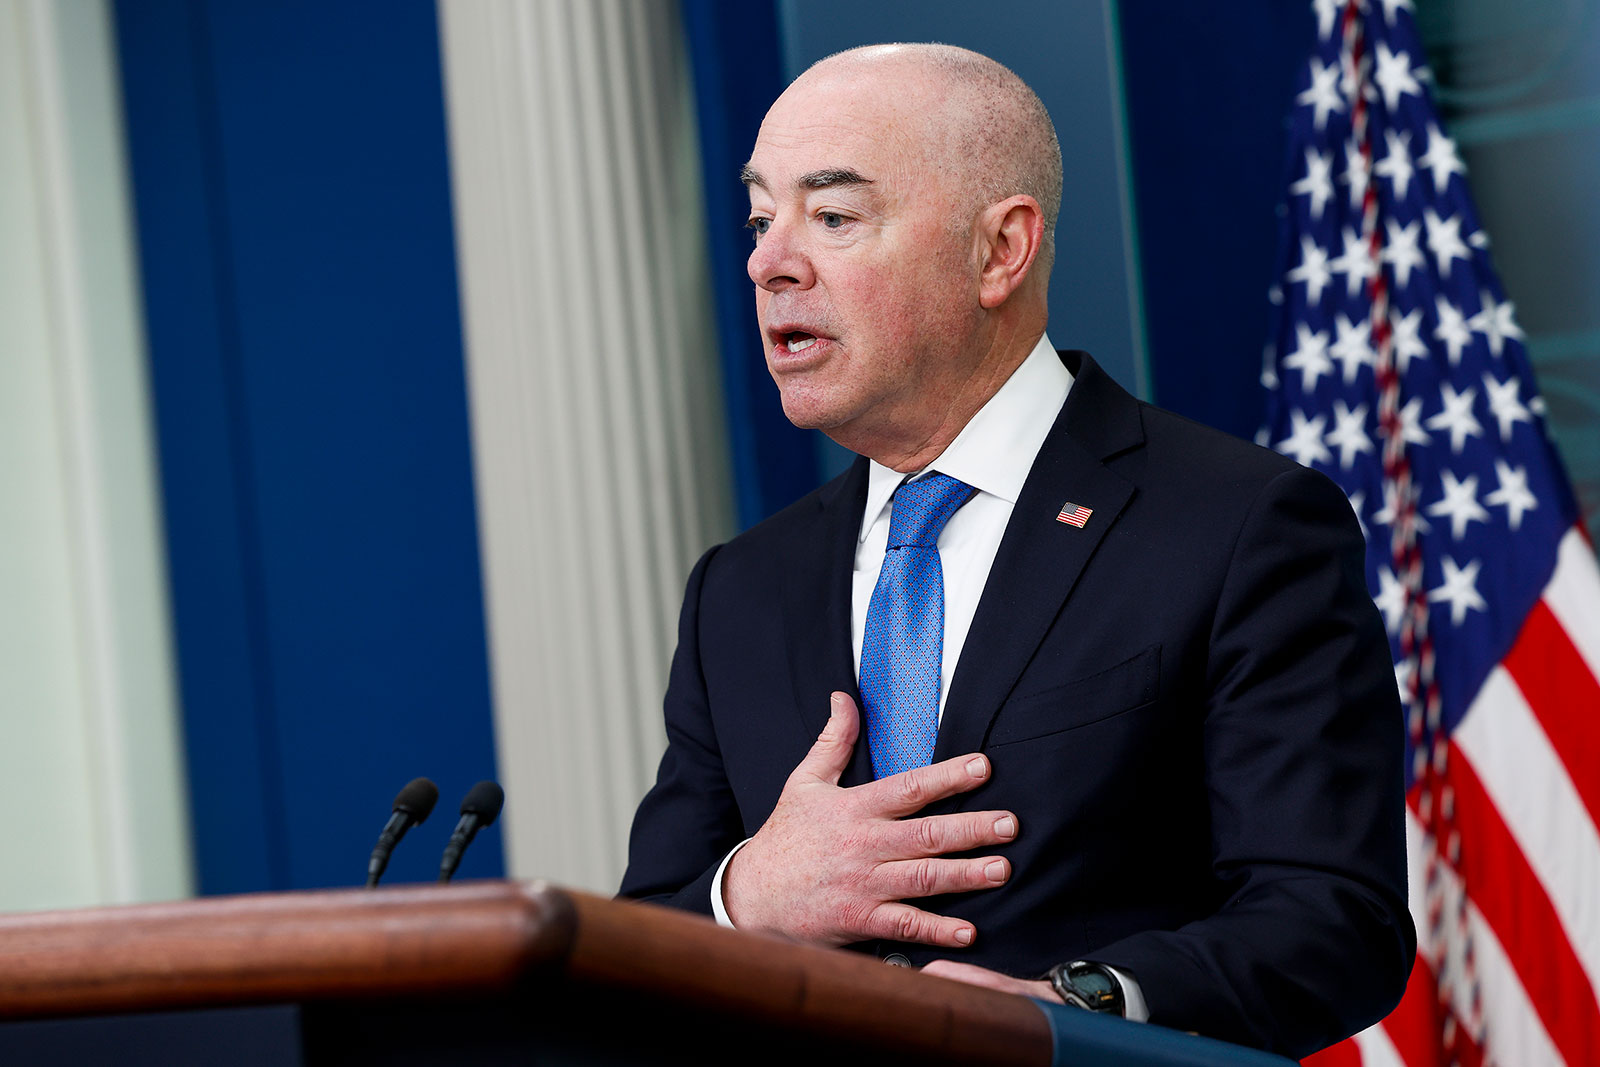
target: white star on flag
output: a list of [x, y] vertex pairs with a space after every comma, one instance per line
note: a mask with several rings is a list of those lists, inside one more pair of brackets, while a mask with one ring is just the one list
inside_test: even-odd
[[[1382, 506], [1373, 516], [1373, 521], [1382, 526], [1393, 527], [1400, 516], [1399, 501], [1399, 492], [1394, 482], [1386, 481], [1383, 488], [1384, 501]], [[1408, 511], [1418, 532], [1427, 532], [1431, 530], [1431, 526], [1414, 507], [1420, 493], [1414, 486], [1407, 495], [1411, 498], [1411, 506]]]
[[1481, 436], [1482, 428], [1472, 409], [1476, 394], [1475, 388], [1468, 388], [1459, 394], [1449, 382], [1442, 382], [1440, 388], [1444, 409], [1427, 420], [1428, 429], [1449, 430], [1452, 452], [1459, 454], [1468, 436]]
[[1402, 706], [1408, 709], [1413, 702], [1411, 680], [1415, 668], [1411, 660], [1403, 659], [1394, 663], [1394, 668], [1396, 683]]
[[1430, 207], [1424, 211], [1428, 247], [1434, 254], [1441, 276], [1447, 278], [1454, 259], [1470, 260], [1470, 254], [1460, 235], [1461, 218], [1457, 215], [1442, 220]]
[[1357, 324], [1352, 324], [1345, 314], [1341, 313], [1336, 316], [1335, 324], [1337, 339], [1329, 351], [1342, 365], [1344, 383], [1349, 384], [1354, 382], [1361, 366], [1375, 366], [1376, 356], [1370, 345], [1370, 324], [1366, 319]]
[[1463, 348], [1471, 342], [1472, 332], [1461, 312], [1443, 296], [1436, 297], [1436, 309], [1439, 323], [1434, 332], [1434, 337], [1445, 344], [1449, 361], [1452, 367], [1459, 364]]
[[1478, 475], [1470, 475], [1459, 481], [1451, 470], [1441, 470], [1443, 497], [1427, 509], [1429, 516], [1449, 516], [1452, 539], [1460, 540], [1471, 521], [1487, 522], [1490, 516], [1477, 500]]
[[1441, 195], [1445, 192], [1452, 174], [1465, 174], [1465, 167], [1460, 158], [1454, 141], [1443, 134], [1436, 122], [1428, 125], [1428, 149], [1416, 162], [1431, 172], [1436, 193]]
[[1364, 516], [1365, 492], [1357, 491], [1349, 494], [1348, 499], [1359, 525], [1364, 542], [1369, 537], [1369, 533]]
[[1297, 103], [1314, 107], [1314, 121], [1317, 128], [1322, 129], [1330, 112], [1345, 110], [1345, 105], [1338, 88], [1340, 73], [1338, 64], [1325, 66], [1316, 58], [1311, 63], [1311, 86], [1296, 97]]
[[1316, 419], [1307, 419], [1305, 414], [1300, 411], [1291, 411], [1290, 420], [1295, 425], [1288, 436], [1278, 443], [1277, 449], [1286, 456], [1292, 456], [1304, 467], [1312, 466], [1312, 462], [1327, 462], [1334, 457], [1322, 442], [1322, 428], [1329, 419], [1319, 413]]
[[1423, 399], [1420, 395], [1409, 400], [1399, 411], [1402, 442], [1424, 446], [1432, 445], [1432, 437], [1421, 425], [1421, 411]]
[[1492, 356], [1501, 357], [1506, 338], [1524, 339], [1523, 333], [1514, 320], [1514, 306], [1513, 302], [1496, 303], [1491, 293], [1486, 290], [1480, 294], [1481, 310], [1467, 321], [1474, 331], [1481, 332], [1486, 336]]
[[1402, 10], [1409, 11], [1414, 11], [1412, 0], [1381, 0], [1386, 22], [1390, 24], [1394, 23], [1398, 11]]
[[1332, 31], [1335, 21], [1344, 5], [1343, 0], [1312, 0], [1318, 24], [1318, 36], [1326, 39]]
[[1428, 346], [1419, 338], [1423, 313], [1421, 308], [1415, 308], [1403, 316], [1392, 315], [1390, 320], [1394, 350], [1394, 361], [1400, 374], [1404, 375], [1408, 372], [1412, 358], [1425, 358], [1428, 353]]
[[1408, 285], [1412, 269], [1425, 266], [1425, 259], [1418, 246], [1421, 223], [1414, 221], [1403, 227], [1390, 220], [1385, 223], [1387, 234], [1387, 243], [1382, 252], [1382, 259], [1393, 266], [1397, 284], [1401, 289]]
[[1292, 428], [1290, 436], [1275, 447], [1279, 452], [1292, 456], [1303, 465], [1309, 466], [1316, 461], [1328, 462], [1333, 458], [1323, 442], [1323, 428], [1327, 419], [1322, 414], [1310, 419], [1298, 410], [1291, 413]]
[[1343, 249], [1339, 257], [1329, 263], [1332, 272], [1346, 275], [1347, 297], [1354, 299], [1377, 272], [1377, 265], [1374, 261], [1371, 248], [1354, 229], [1345, 226], [1342, 233]]
[[1414, 169], [1408, 147], [1409, 135], [1389, 130], [1384, 132], [1387, 153], [1383, 159], [1378, 161], [1373, 167], [1374, 173], [1391, 181], [1396, 199], [1404, 200], [1414, 173]]
[[1501, 439], [1509, 440], [1516, 422], [1533, 422], [1530, 413], [1519, 398], [1520, 382], [1515, 376], [1502, 383], [1486, 372], [1483, 378], [1487, 398], [1492, 415], [1496, 418]]
[[1367, 405], [1359, 405], [1351, 411], [1342, 400], [1334, 400], [1335, 427], [1325, 437], [1326, 444], [1339, 450], [1341, 468], [1348, 469], [1358, 454], [1372, 451], [1373, 445], [1365, 429]]
[[1476, 588], [1476, 582], [1482, 560], [1473, 560], [1464, 568], [1459, 566], [1451, 556], [1442, 556], [1441, 561], [1444, 572], [1443, 584], [1428, 592], [1430, 602], [1449, 603], [1452, 625], [1459, 626], [1469, 610], [1483, 611], [1488, 607]]
[[1421, 95], [1421, 88], [1413, 74], [1409, 54], [1405, 52], [1393, 53], [1385, 42], [1380, 41], [1376, 48], [1377, 67], [1374, 78], [1382, 92], [1386, 108], [1393, 113], [1398, 106], [1402, 95]]
[[1307, 173], [1304, 177], [1291, 186], [1291, 192], [1300, 195], [1307, 195], [1310, 199], [1310, 207], [1313, 218], [1320, 218], [1326, 203], [1334, 194], [1331, 157], [1317, 152], [1308, 150], [1306, 154]]
[[1369, 162], [1354, 139], [1346, 142], [1346, 168], [1339, 178], [1350, 187], [1350, 203], [1352, 211], [1360, 210], [1370, 179]]
[[1380, 591], [1373, 599], [1384, 616], [1386, 627], [1391, 634], [1398, 634], [1406, 607], [1406, 598], [1403, 584], [1397, 579], [1393, 570], [1385, 565], [1378, 568]]
[[1284, 367], [1289, 370], [1298, 370], [1301, 375], [1301, 388], [1308, 393], [1313, 392], [1321, 375], [1333, 372], [1333, 363], [1328, 354], [1329, 339], [1327, 333], [1314, 331], [1303, 323], [1297, 325], [1296, 335], [1297, 345], [1295, 350], [1283, 359]]
[[1302, 282], [1307, 286], [1307, 302], [1315, 306], [1320, 300], [1322, 291], [1331, 281], [1327, 253], [1310, 238], [1306, 237], [1302, 241], [1302, 255], [1301, 264], [1287, 273], [1289, 281]]
[[1526, 512], [1536, 509], [1539, 502], [1527, 486], [1528, 478], [1526, 468], [1514, 467], [1502, 459], [1496, 459], [1495, 467], [1499, 485], [1497, 489], [1484, 498], [1486, 504], [1506, 507], [1509, 526], [1514, 532], [1518, 529]]

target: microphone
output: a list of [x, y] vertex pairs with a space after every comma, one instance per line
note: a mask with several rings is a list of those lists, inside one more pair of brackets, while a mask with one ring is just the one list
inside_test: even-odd
[[479, 782], [470, 789], [460, 807], [460, 818], [442, 855], [438, 881], [443, 884], [451, 879], [465, 850], [479, 830], [492, 824], [500, 812], [504, 802], [504, 790], [493, 781], [484, 780]]
[[411, 826], [422, 823], [430, 814], [438, 799], [438, 787], [425, 776], [414, 779], [401, 789], [393, 803], [393, 812], [382, 831], [370, 856], [366, 886], [371, 889], [377, 885], [389, 861], [392, 851]]

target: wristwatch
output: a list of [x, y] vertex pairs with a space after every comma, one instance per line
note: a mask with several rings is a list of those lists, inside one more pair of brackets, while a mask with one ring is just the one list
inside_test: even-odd
[[1125, 1016], [1125, 1003], [1121, 983], [1110, 969], [1100, 964], [1087, 961], [1074, 961], [1054, 966], [1045, 976], [1056, 993], [1068, 1004], [1094, 1012]]

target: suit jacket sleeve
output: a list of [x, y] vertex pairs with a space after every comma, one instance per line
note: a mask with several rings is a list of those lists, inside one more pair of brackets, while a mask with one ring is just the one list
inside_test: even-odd
[[1141, 984], [1153, 1022], [1300, 1056], [1374, 1022], [1398, 1002], [1416, 947], [1406, 906], [1403, 810], [1403, 726], [1385, 633], [1366, 588], [1361, 535], [1343, 493], [1321, 476], [1297, 467], [1269, 481], [1243, 519], [1218, 602], [1207, 662], [1204, 756], [1210, 802], [1212, 870], [1227, 895], [1218, 911], [1179, 928], [1136, 933], [1094, 952], [1093, 958], [1128, 971]]
[[710, 888], [720, 861], [744, 836], [738, 811], [725, 771], [709, 709], [699, 650], [699, 609], [706, 572], [718, 549], [714, 547], [702, 556], [689, 576], [665, 701], [665, 719], [668, 742], [655, 782], [637, 810], [630, 837], [630, 861], [618, 894], [711, 915]]

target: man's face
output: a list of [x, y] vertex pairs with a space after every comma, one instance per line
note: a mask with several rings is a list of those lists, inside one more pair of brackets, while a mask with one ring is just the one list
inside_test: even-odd
[[821, 428], [848, 446], [863, 452], [936, 424], [969, 369], [980, 312], [970, 205], [965, 212], [942, 160], [932, 159], [916, 114], [917, 87], [823, 76], [795, 83], [768, 111], [746, 172], [756, 244], [748, 262], [771, 373], [780, 390], [785, 414], [799, 426]]

